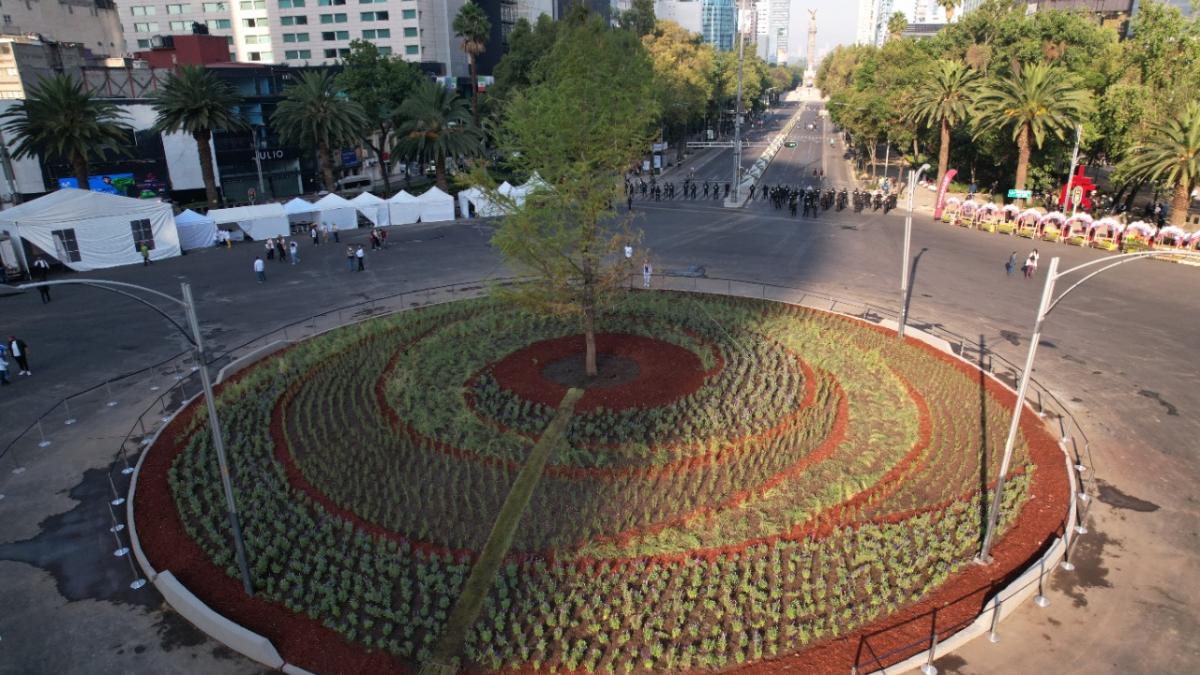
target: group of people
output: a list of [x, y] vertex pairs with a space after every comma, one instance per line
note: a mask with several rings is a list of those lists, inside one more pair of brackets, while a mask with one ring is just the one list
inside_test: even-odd
[[8, 341], [0, 344], [0, 386], [6, 386], [10, 384], [9, 372], [10, 364], [8, 360], [9, 355], [15, 361], [19, 369], [18, 376], [32, 376], [28, 360], [28, 347], [25, 341], [15, 336], [10, 336]]
[[[1025, 278], [1031, 278], [1035, 275], [1040, 257], [1040, 255], [1037, 249], [1033, 249], [1026, 257], [1024, 263], [1020, 268]], [[1011, 277], [1016, 270], [1018, 263], [1018, 255], [1017, 251], [1012, 251], [1008, 260], [1005, 265], [1007, 276]]]
[[[295, 240], [290, 240], [285, 244], [283, 236], [268, 238], [265, 243], [265, 260], [279, 259], [282, 263], [290, 260], [294, 266], [300, 262], [299, 247]], [[365, 247], [361, 244], [356, 245], [347, 245], [345, 252], [348, 271], [365, 271]], [[385, 247], [387, 237], [386, 230], [376, 228], [371, 231], [370, 240], [372, 250], [381, 250]], [[264, 256], [256, 256], [252, 266], [258, 283], [263, 283], [267, 281]], [[318, 234], [312, 234], [314, 245], [320, 244], [320, 239]], [[317, 232], [315, 226], [310, 232]]]
[[682, 199], [713, 199], [728, 198], [732, 188], [732, 183], [728, 181], [705, 180], [701, 182], [691, 178], [684, 179], [678, 188], [674, 182], [659, 181], [652, 176], [648, 182], [638, 177], [636, 183], [632, 177], [626, 177], [624, 187], [627, 205], [631, 208], [635, 197], [645, 200], [674, 200], [678, 196]]

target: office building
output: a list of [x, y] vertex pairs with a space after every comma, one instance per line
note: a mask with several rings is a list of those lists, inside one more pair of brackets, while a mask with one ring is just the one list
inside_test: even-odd
[[670, 21], [676, 23], [689, 32], [701, 34], [703, 30], [702, 19], [702, 0], [656, 0], [655, 5], [656, 19]]
[[718, 50], [729, 51], [736, 48], [736, 8], [733, 0], [702, 0], [701, 7], [701, 31], [704, 41], [712, 45]]

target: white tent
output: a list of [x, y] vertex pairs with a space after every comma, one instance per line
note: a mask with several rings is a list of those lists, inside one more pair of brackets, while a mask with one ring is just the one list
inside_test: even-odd
[[330, 193], [312, 205], [317, 212], [316, 221], [337, 230], [357, 229], [358, 223], [357, 218], [358, 210], [354, 204], [334, 193]]
[[179, 237], [170, 206], [158, 201], [136, 199], [104, 193], [66, 188], [0, 212], [0, 229], [14, 237], [23, 239], [76, 271], [86, 271], [142, 262], [140, 247], [143, 242], [149, 247], [151, 260], [159, 260], [180, 255]]
[[403, 190], [402, 190], [388, 200], [389, 212], [389, 222], [396, 225], [416, 223], [420, 217], [421, 204], [417, 198]]
[[373, 225], [378, 227], [390, 225], [389, 203], [384, 200], [368, 192], [362, 192], [349, 202], [355, 205], [365, 218], [371, 221]]
[[317, 210], [313, 204], [299, 197], [295, 197], [283, 205], [284, 212], [288, 217], [289, 223], [306, 223], [310, 222], [315, 218]]
[[466, 217], [471, 217], [471, 211], [470, 207], [474, 206], [474, 217], [493, 217], [503, 215], [503, 207], [493, 201], [480, 189], [476, 187], [472, 187], [458, 193], [459, 211]]
[[420, 205], [420, 218], [423, 223], [454, 220], [454, 202], [451, 196], [434, 186], [416, 198]]
[[189, 209], [175, 216], [175, 223], [178, 233], [180, 245], [183, 250], [189, 250], [214, 246], [217, 240], [218, 229], [213, 219]]
[[225, 225], [237, 228], [251, 239], [262, 240], [276, 236], [287, 236], [290, 231], [288, 217], [281, 204], [276, 203], [209, 210], [208, 215], [219, 226]]

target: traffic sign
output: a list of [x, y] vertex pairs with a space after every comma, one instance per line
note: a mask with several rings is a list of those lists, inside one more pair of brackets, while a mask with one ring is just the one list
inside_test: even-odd
[[1031, 190], [1024, 190], [1010, 189], [1007, 194], [1008, 198], [1015, 199], [1026, 199], [1030, 198], [1032, 194]]
[[1084, 191], [1082, 186], [1077, 186], [1072, 189], [1071, 194], [1071, 203], [1075, 205], [1081, 204], [1083, 196]]

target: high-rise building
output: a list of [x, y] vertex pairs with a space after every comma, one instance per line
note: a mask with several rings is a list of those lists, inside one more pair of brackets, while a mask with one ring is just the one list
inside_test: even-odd
[[705, 41], [719, 50], [729, 51], [735, 48], [737, 27], [736, 22], [736, 9], [733, 0], [702, 0], [701, 9], [701, 33]]
[[27, 37], [46, 43], [76, 43], [92, 55], [99, 57], [119, 56], [125, 53], [121, 38], [122, 25], [117, 10], [111, 0], [60, 0], [52, 2], [35, 2], [15, 1], [2, 6], [3, 22], [0, 26], [0, 35]]
[[689, 32], [701, 34], [703, 30], [702, 19], [702, 0], [658, 0], [655, 4], [655, 13], [657, 19], [675, 22]]
[[768, 60], [768, 56], [771, 51], [770, 47], [771, 39], [769, 27], [769, 14], [770, 0], [755, 0], [754, 6], [755, 12], [755, 23], [756, 37], [755, 35], [756, 54], [764, 60]]
[[875, 30], [877, 22], [877, 0], [859, 0], [856, 27], [856, 34], [855, 43], [861, 45], [874, 44]]
[[767, 56], [770, 63], [775, 64], [787, 63], [789, 50], [790, 14], [790, 0], [770, 0], [768, 19], [768, 31], [770, 35], [771, 43]]

